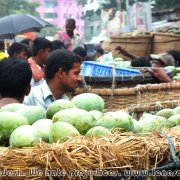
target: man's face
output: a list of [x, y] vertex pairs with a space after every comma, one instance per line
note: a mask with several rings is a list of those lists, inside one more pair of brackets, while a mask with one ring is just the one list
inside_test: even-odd
[[165, 64], [160, 60], [152, 60], [152, 67], [165, 67]]
[[65, 26], [67, 34], [71, 36], [73, 36], [75, 27], [73, 23], [71, 22], [66, 23], [66, 26]]
[[77, 86], [78, 86], [78, 83], [82, 80], [80, 74], [79, 76], [80, 70], [80, 64], [78, 63], [74, 63], [74, 64], [71, 70], [67, 73], [64, 72], [63, 82], [62, 84], [65, 92], [73, 92], [75, 91]]

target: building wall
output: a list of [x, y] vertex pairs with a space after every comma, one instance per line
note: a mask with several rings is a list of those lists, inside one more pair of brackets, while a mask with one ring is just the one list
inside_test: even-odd
[[39, 14], [40, 14], [40, 17], [49, 22], [57, 26], [61, 29], [63, 30], [64, 28], [65, 23], [66, 19], [70, 18], [74, 18], [76, 21], [76, 29], [75, 33], [77, 33], [81, 36], [83, 36], [84, 32], [84, 20], [80, 18], [83, 16], [83, 9], [82, 5], [78, 4], [77, 1], [78, 0], [33, 0], [31, 1], [37, 2], [41, 5], [36, 9]]

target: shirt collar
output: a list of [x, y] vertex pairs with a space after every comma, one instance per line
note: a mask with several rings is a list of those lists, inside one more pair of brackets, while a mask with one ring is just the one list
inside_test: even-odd
[[47, 82], [44, 80], [41, 87], [42, 92], [44, 100], [45, 99], [47, 99], [49, 97], [53, 99], [55, 102], [55, 98], [52, 93], [48, 85], [47, 86]]

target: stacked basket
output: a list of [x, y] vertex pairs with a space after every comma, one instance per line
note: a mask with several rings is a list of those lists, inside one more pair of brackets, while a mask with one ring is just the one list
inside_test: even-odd
[[124, 57], [122, 54], [118, 54], [118, 52], [114, 49], [118, 46], [120, 46], [128, 52], [137, 56], [147, 56], [151, 54], [157, 54], [165, 52], [172, 49], [180, 50], [180, 35], [176, 34], [168, 33], [152, 33], [151, 35], [131, 36], [112, 36], [111, 39], [111, 50], [113, 54], [113, 57], [117, 57], [120, 56], [124, 58], [124, 59], [128, 59], [128, 57]]
[[[140, 36], [112, 36], [111, 39], [111, 50], [113, 54], [113, 57], [117, 57], [119, 56], [123, 57], [122, 53], [121, 55], [117, 54], [118, 52], [115, 51], [115, 49], [117, 46], [121, 46], [124, 49], [132, 54], [136, 55], [137, 56], [149, 56], [152, 51], [152, 46], [153, 36], [151, 35], [144, 35]], [[124, 58], [127, 59], [127, 57]]]
[[157, 54], [165, 52], [172, 49], [180, 50], [180, 35], [176, 34], [166, 33], [154, 33], [153, 36], [153, 49], [152, 53], [155, 54]]

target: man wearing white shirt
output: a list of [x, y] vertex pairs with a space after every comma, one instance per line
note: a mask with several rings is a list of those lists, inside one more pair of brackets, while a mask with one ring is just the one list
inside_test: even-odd
[[58, 49], [51, 52], [46, 61], [45, 66], [45, 80], [42, 84], [38, 85], [40, 86], [32, 87], [30, 94], [25, 98], [24, 103], [24, 104], [29, 105], [36, 105], [44, 107], [45, 109], [54, 101], [58, 99], [68, 99], [68, 97], [64, 94], [67, 92], [73, 92], [75, 91], [78, 84], [81, 80], [80, 73], [80, 69], [81, 59], [77, 56], [71, 52], [66, 50], [60, 49]]

